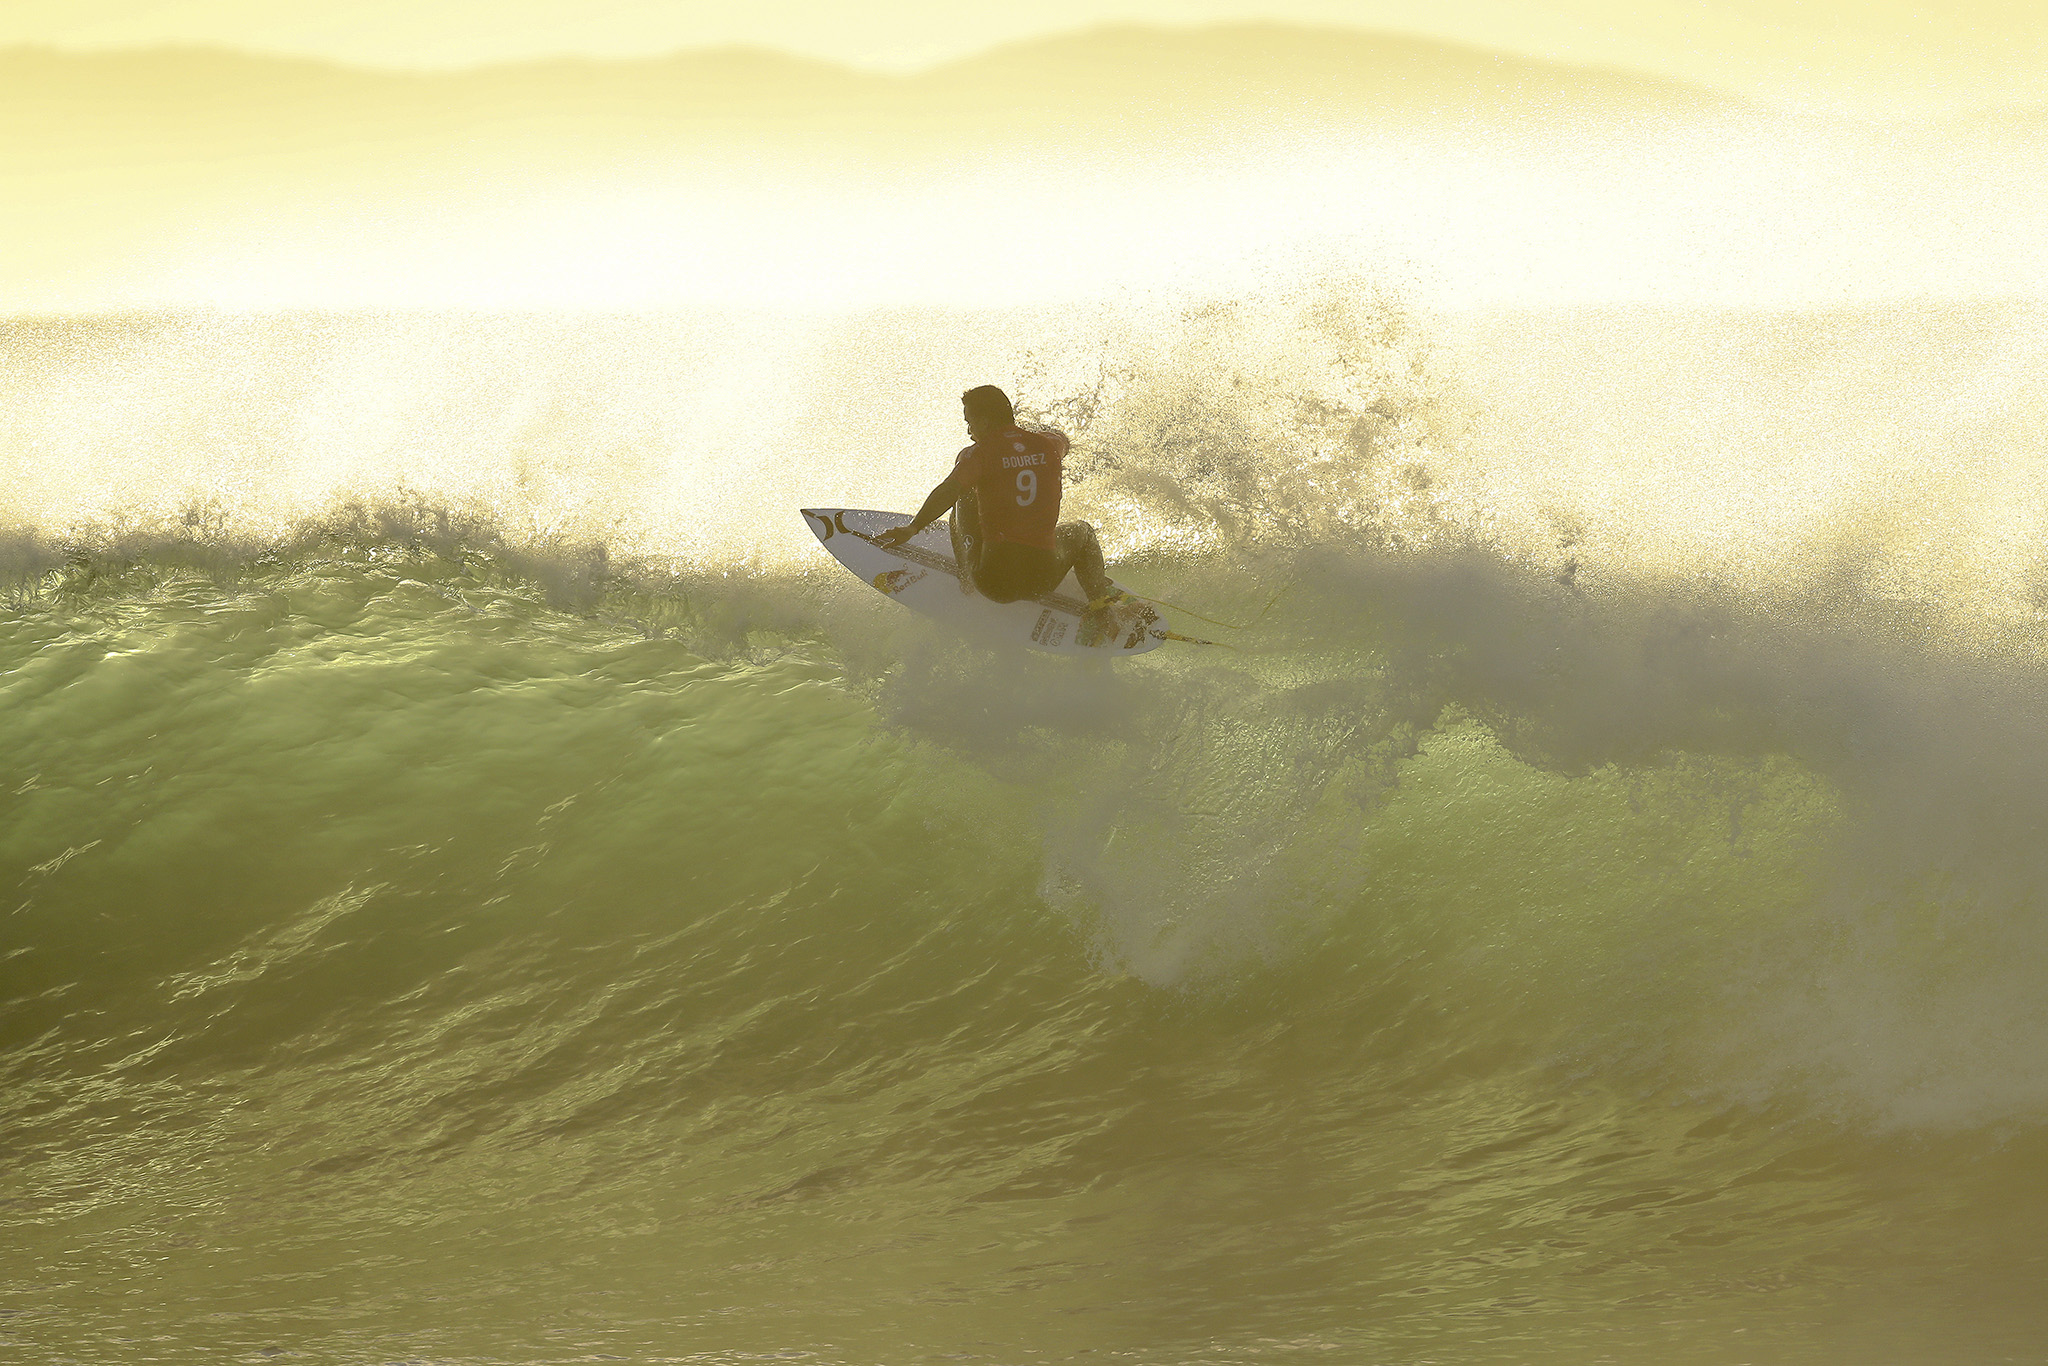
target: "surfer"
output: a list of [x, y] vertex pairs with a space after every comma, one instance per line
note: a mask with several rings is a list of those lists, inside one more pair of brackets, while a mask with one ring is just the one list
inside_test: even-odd
[[880, 533], [874, 540], [887, 548], [901, 545], [951, 508], [955, 514], [950, 523], [955, 559], [963, 569], [962, 586], [1000, 604], [1038, 596], [1054, 590], [1071, 570], [1096, 612], [1107, 610], [1125, 597], [1110, 581], [1095, 530], [1088, 522], [1059, 522], [1063, 461], [1070, 442], [1058, 431], [1035, 432], [1019, 429], [1009, 397], [998, 386], [982, 385], [962, 394], [963, 417], [972, 443], [960, 452], [952, 472], [932, 491], [910, 524]]

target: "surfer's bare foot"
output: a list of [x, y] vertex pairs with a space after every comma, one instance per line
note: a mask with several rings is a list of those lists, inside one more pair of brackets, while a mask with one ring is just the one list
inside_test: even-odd
[[1133, 610], [1141, 601], [1111, 584], [1106, 593], [1091, 598], [1082, 611], [1077, 639], [1080, 644], [1094, 646], [1121, 636], [1134, 617]]
[[1105, 594], [1091, 598], [1082, 612], [1083, 622], [1096, 631], [1102, 631], [1114, 625], [1120, 626], [1125, 614], [1125, 609], [1137, 601], [1132, 595], [1111, 585]]

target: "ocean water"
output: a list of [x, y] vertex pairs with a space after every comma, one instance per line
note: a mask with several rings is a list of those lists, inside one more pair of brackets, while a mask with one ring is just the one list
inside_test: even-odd
[[[2048, 1360], [2048, 309], [2024, 303], [1765, 313], [1640, 308], [1429, 316], [1354, 281], [1324, 280], [1232, 300], [1025, 313], [152, 316], [12, 321], [0, 341], [0, 1356], [26, 1362], [679, 1362], [1986, 1363]], [[1112, 666], [991, 653], [929, 625], [840, 573], [807, 537], [799, 505], [913, 506], [959, 445], [956, 394], [993, 380], [1076, 438], [1068, 512], [1099, 524], [1119, 578], [1229, 647], [1175, 647]]]

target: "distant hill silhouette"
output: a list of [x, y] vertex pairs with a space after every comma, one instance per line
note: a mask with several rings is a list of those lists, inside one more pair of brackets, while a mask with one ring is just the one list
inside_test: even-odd
[[1393, 118], [1485, 116], [1542, 120], [1567, 113], [1608, 116], [1666, 112], [1690, 114], [1741, 109], [1740, 101], [1682, 82], [1609, 68], [1567, 65], [1406, 36], [1269, 24], [1244, 24], [1183, 31], [1121, 26], [1008, 46], [908, 79], [936, 103], [984, 99], [989, 88], [1023, 78], [1071, 107], [1122, 115], [1138, 112], [1185, 116], [1209, 114], [1288, 116], [1335, 113]]
[[427, 74], [374, 71], [197, 48], [72, 55], [33, 47], [0, 51], [0, 156], [8, 165], [76, 166], [166, 156], [182, 161], [299, 152], [336, 152], [351, 160], [405, 148], [461, 147], [480, 152], [563, 145], [641, 153], [734, 145], [869, 147], [882, 151], [1080, 138], [1080, 147], [1202, 135], [1224, 124], [1280, 125], [1362, 119], [1400, 127], [1473, 120], [1526, 127], [1739, 113], [1741, 103], [1682, 83], [1613, 70], [1565, 66], [1417, 39], [1273, 25], [1239, 25], [1188, 31], [1116, 28], [1009, 46], [909, 77], [864, 73], [754, 49], [700, 51], [643, 61], [554, 61]]
[[[1119, 27], [1012, 45], [909, 76], [880, 75], [748, 48], [630, 61], [558, 60], [435, 73], [390, 72], [197, 48], [82, 54], [31, 48], [0, 50], [0, 310], [90, 309], [132, 300], [473, 297], [591, 271], [619, 298], [647, 279], [882, 280], [924, 269], [952, 278], [1006, 278], [1018, 261], [1038, 258], [1041, 278], [1201, 256], [1219, 242], [1255, 243], [1361, 223], [1415, 257], [1462, 252], [1445, 270], [1596, 277], [1630, 257], [1669, 263], [1674, 274], [1813, 273], [1864, 242], [1885, 261], [1967, 256], [1918, 245], [1919, 223], [1945, 223], [2004, 254], [1956, 276], [2000, 281], [2032, 271], [2029, 186], [2048, 183], [2048, 114], [2026, 109], [1895, 132], [1780, 112], [1659, 76], [1558, 64], [1408, 37], [1251, 23], [1184, 31]], [[1053, 207], [1042, 230], [980, 207], [1013, 184]], [[1970, 214], [2022, 225], [1978, 233]], [[1700, 245], [1735, 255], [1707, 265]]]

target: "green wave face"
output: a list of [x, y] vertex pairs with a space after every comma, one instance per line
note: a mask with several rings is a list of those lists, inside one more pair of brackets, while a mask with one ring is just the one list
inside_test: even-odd
[[[1123, 578], [1253, 616], [1278, 583], [1293, 585], [1233, 651], [1169, 650], [1116, 669], [987, 654], [827, 571], [719, 551], [659, 565], [490, 522], [355, 515], [267, 538], [239, 524], [120, 543], [22, 517], [0, 636], [0, 1133], [5, 1139], [0, 1339], [29, 1360], [935, 1360], [1907, 1362], [2023, 1360], [2048, 1329], [2037, 1290], [2048, 1196], [2038, 801], [2048, 736], [2028, 656], [1905, 627], [1896, 599], [1689, 591], [1627, 564], [1590, 590], [1479, 537], [1321, 524], [1236, 540], [1214, 513], [1250, 499], [1196, 459], [1135, 471], [1100, 428], [1097, 509], [1128, 509], [1141, 486], [1183, 534], [1126, 550]], [[130, 336], [93, 371], [110, 385], [167, 354]]]

